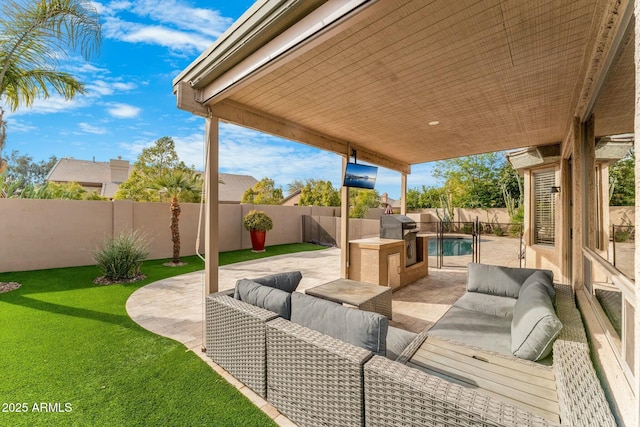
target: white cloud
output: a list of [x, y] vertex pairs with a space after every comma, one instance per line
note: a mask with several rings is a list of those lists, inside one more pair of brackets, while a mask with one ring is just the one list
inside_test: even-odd
[[341, 157], [335, 154], [309, 147], [305, 145], [285, 140], [240, 127], [223, 123], [220, 127], [220, 141], [219, 156], [220, 170], [224, 172], [252, 175], [257, 179], [268, 177], [274, 179], [277, 185], [282, 186], [286, 191], [286, 186], [294, 180], [311, 178], [327, 180], [331, 181], [334, 187], [339, 187], [341, 178]]
[[207, 48], [212, 42], [212, 40], [196, 33], [183, 31], [159, 25], [145, 25], [137, 23], [126, 22], [116, 18], [109, 18], [104, 23], [103, 30], [106, 37], [115, 39], [131, 43], [142, 43], [160, 45], [174, 50], [201, 51]]
[[[154, 44], [166, 47], [174, 51], [198, 52], [205, 49], [230, 26], [233, 20], [222, 16], [218, 11], [192, 7], [182, 2], [174, 0], [140, 0], [135, 2], [117, 1], [103, 4], [95, 3], [96, 7], [103, 18], [103, 35], [107, 38], [133, 43], [141, 43]], [[144, 24], [127, 19], [132, 12], [137, 18], [150, 19], [152, 24]]]
[[86, 88], [89, 96], [107, 96], [112, 95], [115, 93], [121, 94], [121, 93], [130, 91], [136, 88], [138, 86], [134, 83], [128, 83], [116, 81], [95, 80], [86, 86]]
[[5, 106], [6, 115], [7, 117], [11, 116], [12, 117], [29, 114], [43, 114], [63, 112], [88, 106], [90, 102], [87, 98], [80, 95], [71, 100], [67, 100], [63, 97], [54, 93], [53, 95], [46, 99], [36, 99], [30, 107], [22, 107], [16, 111], [12, 112]]
[[218, 11], [208, 9], [192, 7], [182, 2], [174, 0], [137, 0], [133, 8], [133, 12], [143, 16], [147, 16], [155, 20], [168, 24], [177, 28], [184, 29], [203, 34], [213, 38], [220, 36], [234, 21], [230, 18], [222, 17]]
[[107, 129], [102, 127], [95, 126], [88, 123], [82, 122], [78, 124], [78, 125], [80, 129], [81, 130], [86, 133], [96, 134], [100, 135], [105, 134], [107, 133]]
[[108, 105], [107, 112], [112, 116], [118, 118], [132, 118], [136, 117], [140, 114], [141, 110], [140, 108], [131, 105], [120, 103], [113, 103]]
[[[337, 189], [341, 184], [341, 157], [335, 154], [311, 148], [305, 145], [285, 140], [244, 128], [223, 123], [220, 126], [219, 167], [220, 172], [251, 175], [259, 180], [265, 177], [273, 179], [277, 186], [281, 186], [285, 191], [288, 184], [295, 180], [311, 178], [329, 180]], [[172, 136], [179, 158], [189, 165], [194, 165], [197, 170], [204, 170], [204, 131], [198, 131], [185, 136]], [[143, 141], [121, 144], [122, 148], [130, 153], [130, 157], [136, 158], [145, 147], [153, 146], [156, 138]]]

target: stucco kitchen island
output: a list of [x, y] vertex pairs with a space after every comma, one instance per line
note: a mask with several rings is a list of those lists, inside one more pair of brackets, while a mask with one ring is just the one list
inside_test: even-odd
[[[428, 258], [427, 254], [428, 242], [428, 236], [417, 236], [415, 248], [407, 244], [405, 240], [380, 238], [376, 237], [354, 240], [349, 242], [349, 279], [381, 285], [390, 287], [395, 290], [428, 275]], [[411, 257], [410, 251], [416, 251], [416, 263], [408, 266], [406, 260]]]

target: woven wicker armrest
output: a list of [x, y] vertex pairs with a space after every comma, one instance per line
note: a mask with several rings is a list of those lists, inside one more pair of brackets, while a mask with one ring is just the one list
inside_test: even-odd
[[419, 370], [379, 356], [375, 356], [364, 365], [365, 387], [365, 417], [367, 426], [413, 426], [436, 425], [459, 426], [551, 426], [557, 425], [543, 418], [472, 389], [464, 387]]
[[424, 342], [428, 336], [429, 327], [418, 334], [414, 340], [409, 344], [397, 358], [396, 361], [399, 363], [406, 364]]
[[263, 397], [266, 396], [266, 322], [277, 317], [276, 313], [254, 306], [228, 296], [216, 294], [215, 296], [208, 296], [206, 304], [207, 322], [207, 356]]
[[553, 346], [553, 367], [555, 371], [562, 423], [573, 426], [615, 426], [616, 424], [589, 355], [589, 348], [583, 323], [579, 312], [575, 305], [573, 294], [570, 286], [556, 284], [556, 296], [557, 314], [563, 324], [563, 328]]
[[220, 296], [224, 296], [233, 297], [234, 293], [234, 289], [232, 288], [233, 289], [223, 290], [218, 292], [212, 293], [206, 296], [209, 297], [214, 298]]
[[364, 424], [363, 413], [363, 365], [371, 356], [371, 352], [286, 320], [280, 318], [267, 322], [267, 400], [298, 425], [356, 426]]

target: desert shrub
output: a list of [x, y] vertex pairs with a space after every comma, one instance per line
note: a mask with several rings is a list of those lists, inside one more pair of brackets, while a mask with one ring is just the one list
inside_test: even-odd
[[494, 228], [493, 226], [493, 231], [494, 235], [499, 236], [504, 236], [504, 232], [502, 228], [499, 224], [495, 224]]
[[137, 233], [124, 232], [116, 236], [106, 239], [100, 247], [94, 251], [93, 257], [99, 268], [103, 271], [105, 279], [112, 281], [119, 281], [132, 279], [140, 274], [140, 267], [142, 263], [150, 253], [147, 240], [142, 236]]
[[629, 238], [629, 232], [626, 230], [616, 230], [614, 237], [615, 241], [618, 242], [626, 242]]
[[464, 223], [462, 227], [462, 233], [467, 234], [472, 234], [473, 230], [473, 224], [471, 223]]
[[509, 236], [514, 237], [518, 237], [521, 235], [523, 226], [522, 224], [511, 224], [508, 229], [509, 235]]

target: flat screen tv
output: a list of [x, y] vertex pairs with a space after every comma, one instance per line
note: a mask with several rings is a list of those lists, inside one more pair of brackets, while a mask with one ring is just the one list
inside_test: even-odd
[[378, 168], [374, 166], [352, 163], [347, 163], [344, 178], [344, 186], [351, 187], [369, 189], [374, 189]]

